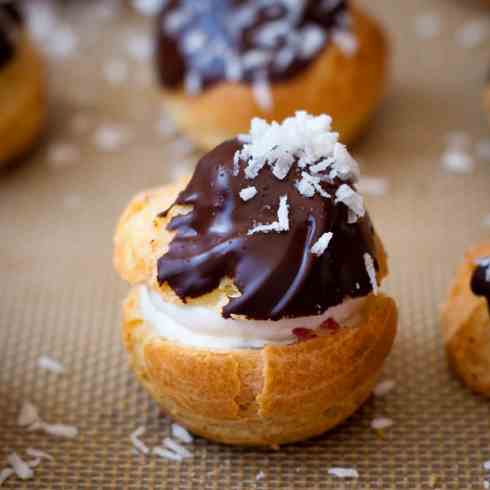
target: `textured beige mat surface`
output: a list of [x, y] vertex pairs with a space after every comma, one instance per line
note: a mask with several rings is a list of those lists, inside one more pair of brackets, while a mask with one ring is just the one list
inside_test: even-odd
[[[0, 470], [10, 448], [23, 455], [28, 446], [48, 451], [55, 458], [36, 467], [34, 480], [21, 482], [12, 476], [4, 488], [43, 489], [232, 489], [423, 488], [476, 489], [485, 487], [483, 462], [490, 459], [490, 412], [488, 402], [473, 395], [448, 373], [438, 329], [437, 313], [455, 267], [467, 246], [490, 235], [482, 222], [490, 213], [490, 162], [477, 157], [476, 144], [490, 134], [481, 106], [481, 94], [488, 67], [490, 43], [469, 50], [462, 45], [473, 32], [468, 22], [490, 18], [484, 9], [468, 0], [364, 0], [387, 24], [393, 42], [393, 79], [387, 99], [368, 135], [354, 150], [366, 175], [386, 178], [390, 186], [384, 196], [367, 198], [370, 211], [391, 256], [391, 276], [384, 287], [398, 299], [400, 310], [399, 336], [383, 377], [397, 381], [395, 389], [384, 398], [369, 401], [352, 419], [323, 437], [274, 452], [234, 449], [196, 440], [191, 461], [180, 464], [133, 454], [128, 435], [141, 424], [147, 426], [146, 444], [157, 445], [170, 427], [129, 371], [120, 340], [119, 305], [127, 289], [111, 269], [112, 229], [122, 208], [136, 191], [160, 184], [187, 171], [194, 160], [185, 141], [175, 137], [160, 118], [159, 100], [151, 81], [151, 69], [144, 60], [146, 21], [125, 11], [115, 15], [100, 8], [88, 11], [86, 1], [67, 8], [62, 21], [73, 31], [79, 44], [62, 60], [50, 59], [51, 120], [48, 134], [41, 148], [23, 165], [0, 176]], [[44, 420], [76, 425], [81, 432], [77, 439], [60, 441], [17, 427], [16, 416], [24, 399], [36, 403]], [[475, 156], [475, 170], [467, 175], [447, 174], [440, 162], [448, 132], [463, 129], [469, 137], [468, 153]], [[358, 469], [360, 478], [352, 481], [338, 480], [327, 474], [332, 465]], [[48, 355], [65, 365], [61, 376], [37, 367], [39, 356]], [[373, 417], [389, 416], [395, 423], [381, 437], [369, 427]], [[422, 40], [416, 26], [426, 34], [439, 30], [434, 39]]]

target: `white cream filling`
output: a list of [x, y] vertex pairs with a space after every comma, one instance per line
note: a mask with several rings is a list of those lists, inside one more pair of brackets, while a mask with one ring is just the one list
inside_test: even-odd
[[269, 344], [287, 344], [295, 342], [297, 338], [292, 333], [294, 328], [301, 327], [312, 329], [319, 327], [326, 319], [331, 318], [342, 325], [354, 325], [359, 319], [360, 311], [366, 298], [348, 299], [341, 304], [330, 308], [321, 315], [273, 321], [269, 320], [251, 320], [231, 318], [225, 319], [217, 311], [201, 306], [188, 304], [184, 305], [173, 304], [164, 301], [160, 295], [146, 286], [140, 286], [139, 307], [143, 320], [152, 326], [157, 336], [188, 346], [211, 349], [234, 349], [261, 348]]

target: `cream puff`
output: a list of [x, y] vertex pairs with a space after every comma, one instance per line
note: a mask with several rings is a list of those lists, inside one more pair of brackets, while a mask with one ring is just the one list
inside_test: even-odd
[[453, 282], [448, 301], [442, 310], [441, 322], [444, 341], [450, 364], [459, 377], [474, 391], [490, 397], [490, 318], [489, 314], [490, 300], [490, 243], [486, 243], [469, 250], [465, 255], [464, 263], [459, 269]]
[[386, 255], [355, 186], [359, 168], [332, 130], [329, 116], [314, 117], [301, 112], [279, 124], [254, 119], [250, 132], [220, 144], [199, 161], [192, 178], [138, 195], [122, 215], [115, 234], [114, 264], [118, 273], [133, 286], [124, 305], [123, 332], [132, 367], [143, 384], [167, 413], [195, 433], [222, 443], [261, 446], [275, 446], [301, 440], [323, 433], [347, 418], [369, 397], [392, 345], [396, 331], [397, 311], [394, 301], [377, 290], [387, 271]]
[[5, 164], [27, 152], [39, 136], [44, 124], [46, 112], [46, 104], [44, 80], [41, 60], [36, 50], [31, 43], [23, 24], [21, 15], [15, 2], [0, 2], [0, 165]]
[[326, 112], [332, 116], [335, 130], [339, 132], [344, 143], [351, 143], [365, 127], [384, 93], [387, 71], [387, 43], [382, 29], [373, 19], [344, 0], [336, 0], [291, 2], [283, 0], [248, 0], [241, 2], [230, 0], [174, 0], [165, 3], [158, 22], [156, 58], [158, 73], [166, 107], [180, 129], [200, 146], [211, 149], [221, 142], [247, 130], [250, 121], [255, 115], [271, 120], [281, 120], [299, 109], [317, 114]]

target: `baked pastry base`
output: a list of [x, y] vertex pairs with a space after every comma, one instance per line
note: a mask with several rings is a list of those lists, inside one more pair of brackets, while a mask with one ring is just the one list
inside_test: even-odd
[[475, 267], [474, 262], [477, 258], [484, 256], [490, 256], [490, 244], [483, 244], [466, 251], [464, 262], [457, 272], [450, 291], [447, 303], [442, 307], [441, 318], [441, 325], [444, 342], [450, 364], [456, 374], [474, 391], [490, 397], [490, 319], [486, 298], [474, 295], [470, 286], [472, 274]]
[[38, 53], [26, 35], [24, 34], [15, 57], [5, 66], [0, 69], [0, 167], [6, 164], [28, 152], [40, 135], [46, 118], [47, 106], [44, 75], [41, 59]]
[[124, 304], [123, 336], [131, 364], [137, 376], [159, 404], [170, 416], [197, 434], [217, 442], [254, 446], [276, 446], [306, 439], [318, 435], [335, 426], [355, 412], [370, 395], [393, 343], [396, 330], [397, 312], [394, 300], [383, 295], [370, 296], [366, 302], [360, 323], [354, 327], [342, 327], [334, 333], [325, 332], [316, 338], [286, 346], [270, 346], [256, 350], [211, 351], [193, 348], [167, 341], [157, 336], [152, 327], [142, 319], [139, 310], [138, 288], [133, 288]]
[[357, 53], [347, 57], [334, 43], [329, 44], [313, 64], [293, 79], [271, 85], [273, 108], [268, 113], [258, 106], [250, 85], [226, 82], [212, 87], [197, 96], [189, 96], [182, 90], [176, 92], [163, 89], [165, 105], [179, 128], [201, 147], [209, 149], [234, 136], [248, 131], [251, 118], [256, 117], [280, 121], [301, 109], [313, 114], [327, 113], [333, 118], [335, 130], [339, 132], [343, 143], [348, 144], [355, 140], [365, 128], [373, 111], [384, 94], [387, 70], [387, 42], [381, 27], [369, 16], [355, 10], [353, 14], [354, 26], [359, 47]]

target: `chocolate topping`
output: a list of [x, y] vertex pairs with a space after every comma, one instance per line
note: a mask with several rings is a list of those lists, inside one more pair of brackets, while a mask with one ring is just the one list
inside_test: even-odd
[[[297, 190], [297, 183], [301, 177], [302, 169], [297, 165], [292, 166], [287, 176], [280, 181], [268, 168], [263, 168], [253, 180], [245, 176], [243, 159], [238, 173], [234, 154], [244, 146], [237, 138], [222, 144], [201, 159], [189, 184], [179, 195], [173, 205], [193, 206], [188, 214], [173, 217], [166, 228], [175, 233], [167, 253], [158, 260], [158, 280], [161, 285], [166, 281], [182, 300], [198, 297], [214, 290], [225, 276], [231, 278], [241, 293], [239, 297], [231, 298], [223, 310], [223, 316], [242, 315], [252, 319], [274, 319], [317, 315], [348, 298], [364, 296], [373, 291], [373, 284], [366, 267], [366, 253], [374, 260], [374, 268], [378, 270], [374, 239], [374, 230], [367, 214], [353, 223], [351, 211], [343, 202], [317, 194], [307, 198]], [[250, 233], [258, 224], [275, 222], [278, 218], [278, 204], [286, 195], [289, 212], [287, 227], [264, 233]], [[322, 184], [323, 191], [335, 196], [339, 188], [347, 183], [353, 187], [352, 181], [336, 177]], [[332, 233], [328, 246], [321, 256], [311, 252], [312, 247], [324, 233]], [[246, 201], [240, 197], [240, 191], [252, 185], [259, 191], [254, 197]]]
[[471, 281], [471, 289], [475, 295], [482, 296], [486, 298], [490, 309], [490, 257], [485, 257], [477, 260], [477, 265], [473, 273]]
[[0, 5], [0, 67], [1, 67], [10, 61], [13, 57], [15, 53], [15, 43], [17, 34], [21, 20], [21, 14], [14, 2], [2, 2]]
[[275, 81], [292, 78], [311, 63], [335, 32], [348, 30], [349, 18], [345, 0], [309, 0], [294, 2], [282, 0], [175, 0], [169, 0], [164, 6], [159, 18], [157, 52], [157, 65], [161, 83], [171, 89], [178, 88], [186, 80], [189, 92], [225, 80], [240, 80], [252, 82], [260, 78]]

